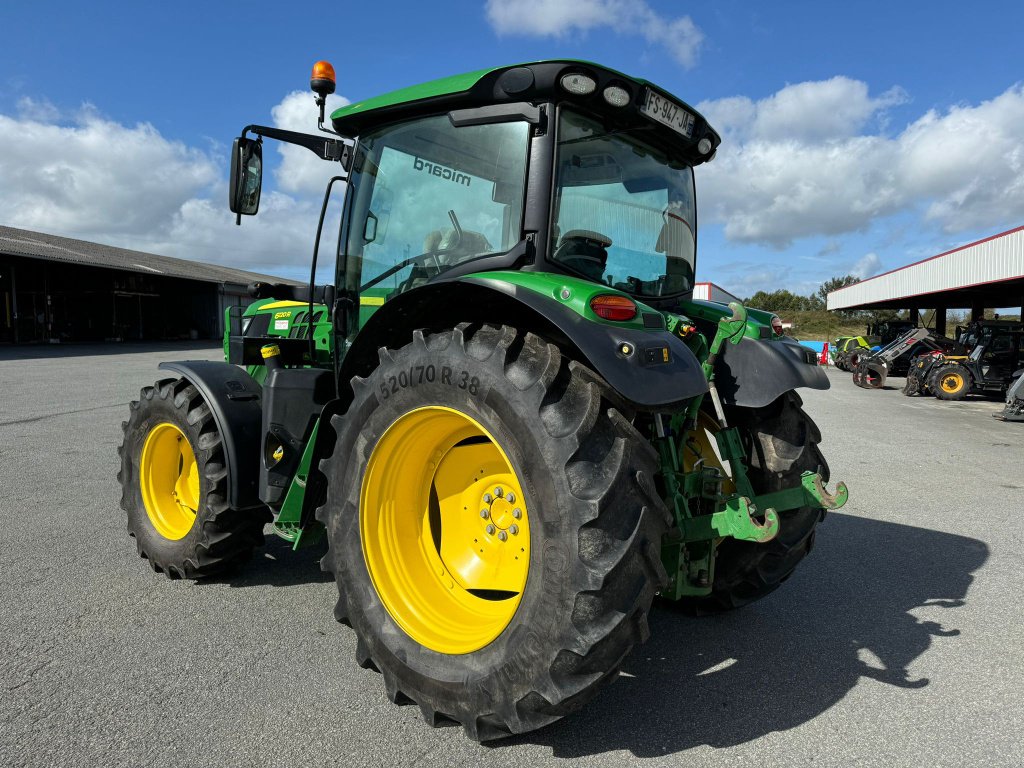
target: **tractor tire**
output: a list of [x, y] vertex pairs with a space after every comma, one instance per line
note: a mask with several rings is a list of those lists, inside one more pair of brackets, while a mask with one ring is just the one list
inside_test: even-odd
[[965, 399], [972, 387], [972, 376], [967, 368], [957, 363], [953, 363], [939, 367], [930, 377], [928, 385], [930, 390], [938, 399], [950, 401], [957, 401]]
[[[780, 530], [775, 539], [763, 544], [725, 538], [718, 547], [711, 595], [680, 601], [683, 607], [698, 613], [715, 613], [743, 606], [765, 597], [779, 587], [793, 572], [799, 563], [812, 550], [817, 524], [825, 519], [825, 510], [808, 506], [780, 513]], [[829, 478], [829, 468], [818, 447], [822, 437], [818, 428], [802, 408], [802, 399], [793, 391], [781, 395], [775, 402], [761, 409], [729, 408], [726, 416], [739, 430], [748, 455], [748, 473], [755, 492], [760, 495], [799, 485], [803, 471], [819, 471], [826, 482]]]
[[916, 367], [912, 367], [907, 376], [902, 392], [906, 396], [911, 397], [924, 394], [922, 386], [921, 378]]
[[227, 505], [227, 474], [222, 440], [211, 411], [196, 388], [184, 378], [159, 380], [155, 386], [142, 388], [139, 400], [130, 403], [130, 417], [122, 426], [124, 436], [119, 451], [122, 466], [117, 476], [122, 488], [121, 508], [127, 513], [127, 530], [135, 538], [139, 556], [148, 560], [153, 570], [173, 578], [196, 579], [222, 573], [249, 559], [254, 548], [264, 542], [263, 528], [271, 518], [268, 508], [236, 510]]
[[366, 378], [352, 379], [354, 398], [346, 414], [333, 418], [335, 452], [319, 464], [327, 482], [326, 500], [316, 516], [325, 526], [330, 547], [321, 565], [336, 576], [339, 596], [334, 615], [356, 631], [358, 664], [381, 671], [387, 696], [395, 703], [416, 703], [430, 726], [460, 723], [471, 740], [487, 741], [537, 729], [578, 709], [615, 675], [629, 652], [649, 636], [647, 617], [655, 593], [668, 581], [660, 559], [660, 543], [671, 517], [653, 485], [659, 459], [651, 446], [614, 406], [605, 381], [537, 336], [505, 327], [466, 324], [430, 336], [415, 331], [412, 342], [397, 350], [381, 349], [379, 366]]

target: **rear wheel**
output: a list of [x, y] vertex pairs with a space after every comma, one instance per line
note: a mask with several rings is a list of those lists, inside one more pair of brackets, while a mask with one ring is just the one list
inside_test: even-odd
[[929, 387], [937, 398], [950, 401], [963, 400], [971, 390], [971, 373], [963, 366], [955, 363], [940, 367], [930, 376]]
[[650, 446], [609, 401], [607, 386], [594, 373], [563, 358], [555, 346], [507, 327], [464, 326], [434, 335], [415, 334], [413, 342], [396, 351], [381, 350], [380, 366], [366, 379], [353, 379], [354, 399], [346, 415], [332, 421], [337, 437], [334, 455], [320, 464], [328, 482], [327, 499], [316, 515], [326, 526], [330, 547], [322, 565], [335, 574], [340, 597], [334, 614], [356, 630], [358, 663], [381, 671], [390, 700], [417, 703], [428, 723], [459, 722], [472, 739], [487, 740], [535, 729], [574, 711], [593, 696], [603, 681], [612, 678], [632, 648], [647, 638], [647, 614], [655, 592], [666, 580], [659, 553], [669, 514], [653, 489], [657, 458]]
[[227, 474], [221, 437], [211, 412], [197, 389], [185, 379], [166, 379], [142, 390], [139, 400], [131, 403], [129, 420], [123, 423], [124, 440], [119, 450], [122, 465], [118, 477], [122, 487], [121, 507], [127, 514], [128, 531], [136, 540], [139, 555], [149, 560], [154, 570], [173, 578], [199, 578], [223, 572], [249, 558], [253, 547], [263, 543], [263, 527], [271, 519], [268, 509], [234, 510], [227, 505]]
[[[824, 510], [811, 507], [802, 508], [780, 513], [780, 530], [775, 539], [763, 544], [725, 538], [718, 547], [711, 595], [688, 600], [685, 605], [700, 612], [714, 612], [736, 608], [762, 598], [776, 589], [791, 575], [801, 560], [811, 551], [817, 523], [824, 519]], [[818, 447], [822, 435], [813, 421], [803, 410], [800, 396], [790, 391], [762, 409], [732, 408], [727, 416], [739, 430], [748, 454], [748, 473], [755, 492], [760, 495], [799, 485], [803, 471], [818, 471], [828, 480], [829, 468]]]

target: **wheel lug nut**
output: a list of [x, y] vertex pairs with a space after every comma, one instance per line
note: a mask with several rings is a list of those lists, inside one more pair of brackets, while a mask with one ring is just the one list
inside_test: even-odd
[[502, 488], [499, 486], [494, 489], [495, 496], [499, 497], [499, 498], [503, 496], [504, 492]]
[[485, 493], [483, 497], [484, 504], [485, 503], [489, 504], [492, 502], [493, 498], [490, 493]]
[[489, 523], [486, 527], [486, 531], [489, 535], [493, 535], [494, 534], [496, 529], [494, 525]]
[[515, 502], [515, 495], [512, 491], [508, 492], [505, 498], [510, 504]]
[[519, 531], [519, 529], [518, 525], [514, 524], [512, 524], [509, 528], [509, 532], [513, 535], [517, 535]]
[[486, 519], [489, 515], [489, 513], [487, 509], [482, 509], [481, 508], [480, 513], [481, 518], [485, 518]]
[[498, 537], [500, 541], [506, 541], [508, 537], [508, 534], [503, 530], [498, 533]]
[[513, 509], [512, 514], [515, 519], [521, 519], [522, 515], [522, 511], [520, 508], [517, 508]]

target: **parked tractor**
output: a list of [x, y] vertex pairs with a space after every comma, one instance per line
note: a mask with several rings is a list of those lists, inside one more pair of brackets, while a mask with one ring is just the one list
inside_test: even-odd
[[[864, 354], [862, 353], [871, 349], [868, 340], [862, 336], [844, 336], [836, 338], [832, 345], [833, 350], [832, 355], [833, 364], [840, 370], [847, 371], [851, 371], [850, 356]], [[854, 357], [854, 363], [858, 360]]]
[[[812, 351], [775, 334], [768, 312], [693, 300], [696, 247], [694, 169], [713, 158], [721, 138], [695, 109], [655, 85], [588, 62], [548, 61], [472, 72], [356, 102], [324, 116], [325, 99], [335, 89], [333, 68], [318, 62], [311, 83], [321, 113], [319, 135], [250, 124], [233, 144], [229, 208], [241, 217], [258, 213], [264, 138], [307, 147], [334, 168], [322, 211], [340, 204], [341, 230], [329, 233], [338, 260], [329, 284], [252, 286], [256, 304], [227, 314], [226, 362], [166, 362], [163, 376], [132, 403], [121, 450], [122, 505], [141, 557], [170, 578], [201, 579], [240, 565], [263, 540], [265, 523], [297, 549], [326, 537], [322, 566], [337, 579], [335, 617], [356, 632], [358, 664], [378, 670], [392, 702], [416, 702], [430, 725], [456, 721], [473, 740], [490, 740], [535, 729], [569, 714], [589, 700], [648, 635], [648, 615], [656, 596], [701, 612], [733, 609], [771, 594], [810, 551], [818, 522], [848, 499], [842, 482], [830, 493], [820, 434], [795, 390], [829, 387]], [[324, 213], [314, 242], [313, 275], [324, 230]]]

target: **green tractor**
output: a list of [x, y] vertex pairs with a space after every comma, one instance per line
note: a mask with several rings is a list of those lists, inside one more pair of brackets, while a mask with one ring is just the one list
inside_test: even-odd
[[[327, 538], [322, 567], [337, 578], [336, 618], [356, 632], [358, 664], [380, 671], [390, 700], [417, 704], [430, 725], [459, 722], [471, 739], [489, 740], [542, 727], [582, 707], [648, 636], [648, 615], [655, 597], [701, 612], [727, 610], [761, 598], [780, 586], [811, 548], [817, 523], [848, 498], [845, 485], [830, 494], [818, 428], [802, 409], [797, 387], [828, 388], [813, 352], [774, 333], [771, 314], [691, 299], [696, 258], [694, 168], [713, 158], [721, 138], [695, 110], [651, 83], [588, 62], [560, 60], [489, 69], [435, 81], [340, 108], [324, 123], [324, 99], [334, 88], [333, 68], [318, 62], [311, 84], [321, 111], [319, 136], [249, 125], [233, 146], [229, 207], [240, 216], [258, 212], [264, 137], [304, 146], [334, 166], [322, 209], [340, 205], [335, 278], [329, 285], [252, 285], [256, 304], [228, 315], [225, 362], [163, 362], [164, 377], [132, 403], [121, 452], [122, 505], [141, 556], [170, 578], [203, 578], [238, 565], [262, 542], [266, 523], [297, 549]], [[324, 225], [323, 213], [314, 246], [313, 275]]]

